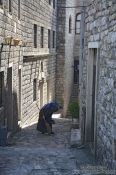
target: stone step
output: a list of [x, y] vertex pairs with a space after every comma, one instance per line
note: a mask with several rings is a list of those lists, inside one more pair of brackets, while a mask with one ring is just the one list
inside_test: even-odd
[[77, 95], [72, 95], [71, 98], [77, 98], [79, 96]]
[[82, 145], [81, 144], [80, 130], [81, 129], [71, 129], [71, 136], [70, 143], [71, 147], [78, 146]]
[[73, 94], [76, 95], [80, 93], [77, 91], [72, 91], [72, 96]]
[[77, 101], [79, 96], [78, 95], [76, 96], [71, 96], [71, 102], [74, 98], [74, 100], [77, 99]]

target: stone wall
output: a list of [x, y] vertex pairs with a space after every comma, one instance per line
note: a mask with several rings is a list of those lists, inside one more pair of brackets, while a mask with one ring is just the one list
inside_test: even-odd
[[[50, 101], [55, 99], [55, 61], [54, 56], [38, 56], [35, 58], [31, 57], [33, 58], [26, 57], [24, 58], [23, 71], [23, 82], [22, 86], [23, 106], [23, 115], [22, 113], [23, 118], [22, 119], [24, 124], [27, 125], [31, 121], [32, 122], [36, 121], [37, 117], [38, 117], [39, 109], [46, 103]], [[37, 97], [36, 101], [33, 101], [33, 82], [35, 78], [37, 82], [36, 88], [37, 92], [36, 95]], [[43, 66], [44, 72], [41, 72], [41, 64], [43, 61]], [[48, 85], [50, 86], [48, 91]], [[48, 83], [49, 81], [49, 85]], [[48, 97], [49, 95], [49, 99]]]
[[[80, 52], [80, 33], [75, 33], [75, 37], [74, 50], [74, 58], [75, 60], [79, 60]], [[79, 8], [76, 8], [75, 13], [76, 13], [75, 16], [75, 25], [74, 29], [75, 31], [73, 32], [76, 32], [76, 16], [80, 14], [81, 12], [80, 3], [81, 2], [77, 1], [76, 6]]]
[[[89, 43], [98, 43], [99, 46], [98, 51], [98, 65], [97, 80], [96, 103], [96, 122], [95, 126], [96, 130], [96, 145], [97, 157], [103, 162], [107, 165], [108, 165], [112, 166], [116, 161], [113, 161], [114, 136], [113, 129], [114, 125], [113, 123], [113, 119], [116, 118], [116, 98], [115, 100], [116, 92], [116, 52], [115, 47], [116, 49], [116, 12], [115, 14], [116, 6], [116, 2], [113, 0], [96, 0], [91, 3], [86, 9], [85, 26], [85, 57], [83, 63], [83, 70], [82, 74], [83, 74], [82, 80], [83, 78], [82, 87], [82, 97], [81, 95], [82, 103], [82, 107], [86, 112], [87, 102], [87, 80], [87, 64], [89, 57], [89, 49], [88, 47]], [[96, 48], [93, 44], [92, 48]]]
[[[21, 29], [20, 31], [21, 25], [19, 25], [17, 10], [17, 2], [15, 1], [13, 1], [12, 6], [12, 13], [8, 12], [8, 4], [6, 0], [3, 5], [3, 6], [0, 7], [0, 71], [3, 72], [4, 76], [3, 98], [3, 105], [1, 109], [5, 111], [1, 113], [5, 115], [4, 116], [2, 124], [5, 123], [8, 127], [8, 131], [14, 130], [15, 131], [17, 127], [18, 123], [18, 72], [20, 61], [22, 64], [22, 48], [18, 47], [20, 46], [14, 47], [13, 45], [13, 41], [11, 46], [5, 45], [5, 39], [6, 37], [10, 37], [14, 38], [21, 37]], [[12, 78], [11, 76], [8, 71], [12, 71]], [[3, 46], [2, 44], [3, 42]], [[9, 73], [9, 77], [8, 75]]]
[[[66, 116], [68, 105], [70, 98], [72, 88], [73, 76], [73, 60], [74, 62], [73, 54], [74, 40], [75, 30], [74, 32], [75, 24], [75, 8], [59, 8], [62, 7], [68, 7], [75, 6], [76, 2], [75, 0], [71, 1], [67, 0], [65, 1], [61, 1], [59, 0], [58, 3], [57, 25], [57, 61], [56, 80], [56, 99], [62, 104], [64, 108], [63, 111], [63, 115]], [[71, 33], [69, 33], [69, 19], [71, 16]]]
[[[56, 31], [56, 14], [57, 6], [53, 9], [53, 2], [50, 6], [48, 1], [44, 0], [39, 1], [37, 0], [32, 1], [26, 0], [22, 0], [21, 3], [20, 15], [20, 19], [18, 19], [18, 0], [12, 0], [12, 13], [8, 12], [8, 4], [5, 0], [4, 5], [0, 7], [0, 42], [5, 44], [5, 39], [8, 35], [13, 38], [18, 38], [22, 41], [24, 41], [28, 44], [24, 48], [20, 41], [21, 46], [17, 46], [15, 47], [12, 42], [11, 48], [10, 46], [3, 45], [3, 49], [1, 46], [0, 59], [0, 71], [4, 71], [4, 90], [3, 94], [4, 98], [3, 107], [0, 111], [2, 110], [2, 114], [4, 113], [5, 122], [7, 126], [11, 125], [9, 130], [13, 130], [18, 125], [18, 120], [22, 121], [22, 125], [26, 124], [27, 125], [34, 121], [38, 118], [38, 114], [39, 110], [38, 107], [40, 102], [40, 98], [39, 85], [42, 79], [44, 84], [43, 87], [43, 104], [55, 98], [55, 78], [56, 56], [56, 43], [54, 48], [52, 47], [53, 35], [52, 36], [53, 31]], [[33, 101], [33, 85], [32, 83], [34, 78], [37, 78], [37, 102]], [[12, 89], [9, 95], [8, 82], [8, 68], [12, 67]], [[44, 48], [40, 48], [40, 34], [41, 26], [44, 27]], [[35, 23], [37, 26], [37, 48], [34, 48], [34, 44], [33, 40], [34, 36], [33, 27]], [[51, 48], [48, 48], [48, 29], [52, 30], [51, 31]], [[21, 99], [19, 93], [19, 70], [21, 70]], [[11, 108], [10, 113], [13, 113], [8, 116], [9, 112], [8, 106], [11, 102]], [[43, 74], [41, 71], [41, 62], [43, 62]], [[21, 116], [19, 116], [19, 106], [21, 106]], [[49, 83], [49, 89], [48, 86], [48, 81]], [[31, 61], [29, 60], [31, 56]], [[11, 100], [9, 97], [11, 95]], [[48, 92], [48, 88], [49, 90], [49, 95]], [[6, 100], [10, 99], [11, 101]]]
[[64, 94], [64, 73], [65, 57], [65, 39], [66, 41], [65, 34], [65, 22], [66, 14], [65, 10], [66, 10], [65, 8], [61, 8], [61, 7], [65, 7], [66, 5], [66, 1], [64, 0], [58, 0], [57, 3], [57, 10], [58, 8], [57, 13], [57, 37], [56, 44], [57, 42], [57, 46], [56, 50], [57, 48], [56, 64], [56, 93], [55, 91], [56, 95], [56, 99], [58, 102], [59, 103], [63, 105], [64, 101], [63, 92]]

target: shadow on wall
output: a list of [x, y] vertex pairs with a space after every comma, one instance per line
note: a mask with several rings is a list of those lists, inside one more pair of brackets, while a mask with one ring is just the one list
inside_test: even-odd
[[2, 104], [2, 107], [0, 109], [0, 126], [5, 126], [7, 128], [7, 132], [11, 132], [13, 133], [17, 131], [19, 129], [18, 124], [18, 106], [17, 93], [15, 92], [10, 91], [8, 87], [4, 89]]
[[0, 146], [5, 146], [7, 145], [7, 141], [10, 137], [11, 136], [18, 131], [19, 131], [18, 120], [18, 108], [17, 93], [15, 92], [9, 92], [9, 90], [10, 89], [6, 88], [2, 91], [4, 91], [2, 95], [4, 96], [0, 97], [1, 98], [0, 115]]
[[15, 132], [19, 129], [18, 122], [18, 113], [19, 115], [18, 107], [18, 103], [17, 96], [16, 92], [13, 92], [13, 132]]

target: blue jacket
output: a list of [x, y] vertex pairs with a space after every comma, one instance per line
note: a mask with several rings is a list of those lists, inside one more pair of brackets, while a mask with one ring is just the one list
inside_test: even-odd
[[45, 110], [49, 110], [53, 112], [56, 112], [58, 109], [58, 104], [54, 102], [51, 102], [46, 104], [40, 109]]

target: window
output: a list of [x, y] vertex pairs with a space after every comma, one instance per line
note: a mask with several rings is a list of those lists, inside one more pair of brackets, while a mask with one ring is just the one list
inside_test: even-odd
[[75, 23], [75, 34], [80, 34], [80, 24], [81, 18], [81, 14], [77, 14], [76, 16]]
[[3, 4], [3, 0], [0, 0], [0, 6], [4, 5]]
[[9, 11], [11, 14], [12, 10], [12, 0], [9, 0], [9, 4], [8, 2], [9, 7]]
[[48, 28], [48, 48], [50, 48], [50, 30]]
[[51, 5], [51, 0], [49, 0], [49, 4]]
[[3, 104], [3, 88], [4, 84], [3, 86], [4, 80], [4, 73], [2, 72], [0, 72], [0, 108]]
[[43, 62], [41, 62], [41, 72], [43, 72]]
[[55, 10], [55, 0], [53, 0], [53, 7]]
[[72, 21], [71, 17], [70, 15], [69, 22], [69, 33], [71, 33]]
[[79, 60], [74, 60], [74, 84], [78, 84], [79, 82]]
[[18, 0], [18, 19], [20, 19], [20, 0]]
[[53, 31], [53, 48], [55, 48], [55, 31]]
[[33, 81], [33, 101], [36, 101], [37, 97], [36, 95], [37, 87], [37, 80], [35, 78]]
[[41, 48], [45, 47], [44, 46], [44, 29], [45, 28], [41, 27]]
[[37, 48], [37, 26], [38, 25], [34, 24], [34, 48]]

